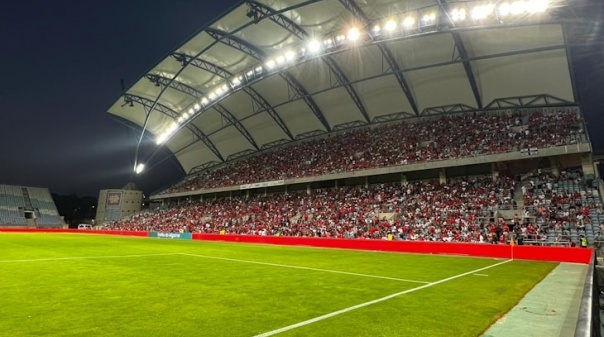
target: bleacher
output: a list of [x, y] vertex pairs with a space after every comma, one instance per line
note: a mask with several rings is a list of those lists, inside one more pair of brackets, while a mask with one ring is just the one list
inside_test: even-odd
[[[57, 227], [61, 225], [61, 219], [55, 204], [49, 191], [45, 188], [26, 187], [6, 185], [0, 185], [0, 226], [20, 226], [53, 227]], [[28, 218], [33, 222], [28, 224]]]
[[23, 211], [25, 207], [25, 202], [20, 187], [16, 186], [0, 185], [0, 225], [19, 226], [23, 226], [27, 225], [27, 221], [24, 215]]
[[48, 190], [49, 189], [41, 188], [27, 187], [32, 206], [36, 211], [36, 216], [35, 221], [37, 226], [42, 227], [56, 227], [61, 224], [60, 217], [51, 195]]
[[541, 228], [546, 228], [547, 234], [543, 241], [544, 244], [553, 245], [569, 245], [573, 243], [578, 246], [581, 236], [586, 236], [588, 243], [593, 243], [597, 235], [601, 233], [600, 225], [604, 223], [604, 216], [602, 212], [602, 205], [599, 191], [588, 183], [589, 181], [579, 171], [561, 172], [559, 178], [546, 173], [526, 179], [534, 188], [529, 192], [531, 196], [525, 196], [526, 208], [530, 215], [535, 215], [537, 225]]

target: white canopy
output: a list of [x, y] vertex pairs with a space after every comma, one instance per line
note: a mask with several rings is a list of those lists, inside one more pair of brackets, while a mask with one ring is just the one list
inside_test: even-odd
[[[490, 8], [486, 3], [452, 2], [440, 5], [438, 0], [395, 1], [391, 0], [259, 0], [242, 2], [203, 29], [152, 68], [109, 108], [109, 113], [130, 121], [164, 141], [186, 172], [214, 163], [218, 163], [297, 139], [369, 123], [439, 113], [478, 111], [503, 107], [567, 104], [575, 102], [562, 24], [544, 13], [534, 14], [528, 7], [519, 15], [504, 13], [496, 6], [487, 18], [480, 19], [474, 5]], [[321, 48], [315, 56], [313, 48]], [[173, 132], [166, 134], [173, 123]]]

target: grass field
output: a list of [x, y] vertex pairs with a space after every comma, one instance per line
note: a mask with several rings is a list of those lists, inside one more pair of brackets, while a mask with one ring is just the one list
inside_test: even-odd
[[478, 336], [507, 311], [556, 266], [552, 263], [546, 263], [460, 257], [386, 253], [292, 247], [63, 234], [0, 234], [0, 331], [2, 336], [261, 336]]

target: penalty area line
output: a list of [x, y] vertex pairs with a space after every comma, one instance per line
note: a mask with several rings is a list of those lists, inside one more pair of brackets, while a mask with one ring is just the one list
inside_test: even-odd
[[349, 272], [334, 270], [316, 268], [300, 266], [281, 264], [272, 263], [255, 261], [249, 260], [244, 260], [220, 257], [185, 253], [181, 253], [181, 255], [203, 258], [208, 259], [220, 260], [243, 263], [262, 265], [276, 267], [277, 267], [306, 270], [323, 272], [348, 275], [371, 278], [382, 279], [404, 282], [416, 283], [425, 284], [429, 284], [430, 282], [415, 280], [397, 278], [375, 275], [366, 274]]
[[107, 259], [128, 258], [143, 257], [162, 256], [179, 255], [179, 253], [160, 253], [156, 254], [148, 254], [126, 255], [100, 256], [91, 256], [69, 257], [48, 258], [34, 259], [7, 260], [0, 260], [0, 263], [10, 263], [33, 262], [55, 261], [72, 260], [99, 259]]
[[403, 295], [437, 285], [459, 278], [486, 270], [513, 261], [511, 260], [507, 260], [492, 265], [474, 270], [437, 281], [403, 291], [396, 293], [374, 300], [363, 303], [320, 316], [275, 330], [256, 335], [253, 337], [268, 337], [304, 326], [323, 320], [342, 314], [391, 299]]

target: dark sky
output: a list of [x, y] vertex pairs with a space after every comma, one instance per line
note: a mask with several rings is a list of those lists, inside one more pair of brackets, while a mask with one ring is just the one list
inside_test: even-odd
[[[112, 119], [106, 111], [120, 95], [120, 79], [124, 79], [127, 88], [173, 49], [210, 21], [239, 1], [235, 0], [151, 0], [69, 0], [7, 1], [0, 3], [0, 183], [7, 184], [48, 187], [53, 193], [97, 196], [99, 188], [120, 188], [130, 181], [137, 135], [130, 129]], [[604, 50], [602, 40], [602, 0], [578, 0], [591, 6], [579, 6], [573, 15], [588, 25], [577, 39], [573, 54], [578, 85], [594, 143], [598, 150], [604, 152], [604, 122], [600, 101], [604, 94]], [[147, 193], [166, 186], [182, 176], [179, 166], [168, 159], [133, 181]]]

